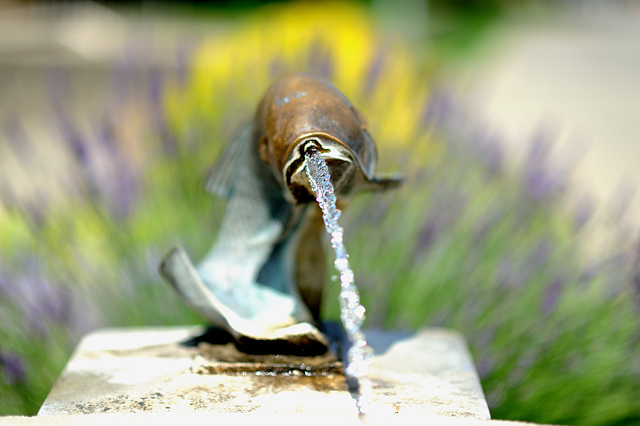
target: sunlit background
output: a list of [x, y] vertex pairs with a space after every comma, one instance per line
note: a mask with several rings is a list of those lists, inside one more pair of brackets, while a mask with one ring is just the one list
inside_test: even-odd
[[[493, 418], [580, 425], [640, 424], [640, 248], [637, 207], [633, 194], [640, 179], [640, 77], [640, 4], [630, 1], [416, 1], [339, 2], [103, 3], [0, 2], [0, 415], [35, 414], [83, 333], [102, 327], [198, 324], [204, 320], [185, 306], [157, 274], [160, 259], [173, 244], [181, 244], [198, 260], [213, 243], [225, 204], [203, 193], [199, 181], [238, 125], [250, 116], [269, 82], [285, 72], [302, 71], [328, 78], [363, 111], [379, 148], [381, 172], [402, 172], [405, 185], [393, 193], [360, 195], [344, 214], [345, 241], [367, 313], [367, 327], [410, 330], [433, 325], [460, 330], [468, 341]], [[324, 317], [338, 318], [337, 288], [328, 281]]]

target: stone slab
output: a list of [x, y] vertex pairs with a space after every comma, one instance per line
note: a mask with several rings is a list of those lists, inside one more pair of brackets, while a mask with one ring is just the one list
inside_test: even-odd
[[194, 413], [141, 413], [79, 414], [60, 416], [12, 416], [0, 417], [0, 425], [23, 426], [91, 426], [166, 425], [235, 425], [269, 425], [276, 424], [280, 426], [321, 426], [334, 425], [338, 426], [358, 425], [414, 425], [445, 426], [518, 426], [533, 425], [532, 423], [500, 420], [481, 420], [473, 418], [451, 417], [432, 415], [422, 415], [416, 416], [399, 414], [386, 416], [378, 416], [369, 419], [347, 418], [338, 415], [310, 416], [303, 414], [255, 414], [249, 413], [239, 414], [196, 412]]
[[[242, 374], [233, 369], [227, 375], [218, 368], [210, 369], [212, 361], [203, 355], [201, 348], [182, 344], [203, 333], [203, 327], [186, 326], [170, 328], [143, 328], [107, 329], [94, 332], [83, 338], [40, 410], [38, 416], [51, 416], [108, 413], [155, 413], [184, 414], [204, 412], [222, 415], [240, 413], [267, 415], [305, 415], [326, 417], [357, 418], [355, 402], [342, 375], [332, 370], [325, 374], [309, 375], [300, 372], [271, 374], [267, 372], [253, 371]], [[377, 354], [370, 368], [370, 377], [373, 381], [375, 414], [383, 415], [439, 416], [490, 419], [489, 411], [474, 367], [462, 337], [457, 333], [440, 329], [427, 329], [412, 335], [402, 335], [384, 332], [369, 332], [366, 336]]]

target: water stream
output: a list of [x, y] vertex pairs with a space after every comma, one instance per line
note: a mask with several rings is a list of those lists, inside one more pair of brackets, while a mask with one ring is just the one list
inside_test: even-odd
[[314, 149], [309, 149], [305, 154], [306, 171], [312, 189], [316, 195], [316, 199], [322, 211], [325, 227], [331, 238], [331, 244], [335, 252], [335, 259], [334, 266], [340, 275], [341, 289], [339, 299], [340, 303], [341, 321], [351, 345], [347, 353], [347, 366], [345, 373], [350, 377], [356, 380], [358, 386], [357, 403], [359, 414], [364, 415], [369, 409], [372, 397], [372, 384], [367, 375], [368, 368], [373, 356], [373, 350], [367, 344], [365, 336], [361, 329], [365, 316], [365, 309], [361, 303], [359, 293], [354, 281], [354, 274], [349, 264], [348, 255], [343, 242], [344, 229], [337, 223], [342, 211], [336, 208], [336, 198], [327, 165], [320, 152]]

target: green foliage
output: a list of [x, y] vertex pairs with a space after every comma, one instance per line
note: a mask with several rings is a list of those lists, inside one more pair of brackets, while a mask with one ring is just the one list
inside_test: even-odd
[[[133, 75], [129, 82], [148, 84], [158, 91], [155, 98], [140, 97], [132, 90], [113, 121], [105, 120], [107, 139], [97, 141], [75, 129], [69, 116], [60, 127], [74, 165], [67, 171], [72, 184], [57, 203], [28, 204], [3, 195], [6, 212], [0, 214], [0, 414], [35, 414], [82, 333], [101, 326], [140, 326], [202, 323], [202, 319], [188, 309], [156, 273], [160, 260], [173, 244], [181, 243], [195, 260], [201, 257], [212, 243], [224, 212], [224, 203], [206, 196], [197, 183], [234, 128], [251, 113], [270, 76], [268, 71], [324, 71], [365, 113], [380, 149], [382, 170], [400, 170], [407, 180], [397, 192], [360, 195], [349, 205], [344, 214], [345, 241], [371, 327], [414, 329], [430, 325], [459, 329], [468, 339], [494, 418], [588, 425], [625, 424], [640, 418], [640, 350], [638, 310], [638, 248], [618, 240], [615, 252], [595, 259], [584, 250], [591, 225], [580, 211], [566, 209], [565, 183], [548, 160], [543, 141], [536, 142], [524, 164], [516, 172], [508, 171], [498, 144], [492, 141], [443, 98], [430, 94], [404, 46], [380, 43], [361, 10], [341, 3], [328, 9], [311, 4], [269, 9], [268, 19], [259, 14], [251, 16], [239, 32], [203, 43], [194, 52], [186, 82], [175, 76]], [[324, 310], [326, 318], [338, 317], [337, 284], [328, 281]], [[143, 139], [123, 144], [118, 129], [141, 122]], [[317, 35], [329, 15], [345, 21], [330, 34]], [[319, 22], [299, 17], [319, 16]], [[127, 110], [124, 104], [144, 106]]]

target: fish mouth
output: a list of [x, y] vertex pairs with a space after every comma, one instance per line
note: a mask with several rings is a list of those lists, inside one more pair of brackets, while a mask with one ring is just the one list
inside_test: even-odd
[[299, 203], [306, 203], [314, 201], [316, 197], [312, 189], [306, 172], [305, 155], [308, 150], [314, 149], [320, 152], [328, 167], [331, 180], [336, 196], [345, 196], [351, 193], [362, 172], [362, 168], [353, 152], [342, 142], [330, 135], [322, 133], [315, 133], [298, 137], [291, 146], [282, 170], [283, 174], [283, 180], [288, 190], [285, 194], [291, 201]]

